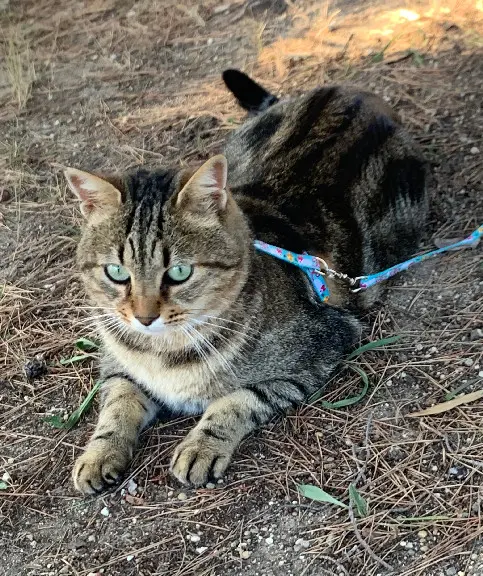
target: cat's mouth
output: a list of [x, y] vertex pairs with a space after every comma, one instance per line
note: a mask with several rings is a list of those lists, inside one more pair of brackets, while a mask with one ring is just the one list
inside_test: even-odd
[[191, 323], [184, 317], [178, 317], [174, 320], [165, 320], [161, 317], [156, 318], [150, 322], [143, 321], [133, 316], [131, 320], [127, 322], [130, 328], [137, 333], [152, 336], [159, 336], [163, 335], [165, 336], [175, 332], [186, 333], [190, 331]]
[[134, 316], [130, 322], [130, 327], [135, 331], [144, 334], [153, 336], [163, 334], [167, 332], [170, 328], [170, 323], [166, 323], [161, 317], [159, 317], [153, 320], [139, 319]]

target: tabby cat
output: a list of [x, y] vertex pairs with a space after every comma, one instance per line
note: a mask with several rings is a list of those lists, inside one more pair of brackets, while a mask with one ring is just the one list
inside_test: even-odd
[[320, 388], [359, 336], [358, 310], [367, 308], [377, 296], [377, 287], [367, 292], [371, 298], [354, 296], [342, 285], [331, 282], [332, 296], [328, 303], [320, 302], [303, 270], [253, 249], [255, 239], [300, 253], [307, 252], [324, 258], [332, 267], [353, 276], [374, 272], [406, 258], [416, 250], [427, 212], [426, 169], [420, 151], [401, 126], [395, 113], [377, 96], [352, 88], [331, 85], [281, 102], [244, 74], [232, 69], [224, 72], [224, 81], [251, 117], [230, 136], [223, 155], [214, 156], [197, 170], [141, 169], [116, 177], [97, 176], [75, 169], [66, 169], [67, 183], [81, 200], [81, 210], [87, 220], [78, 249], [78, 263], [86, 289], [99, 314], [95, 315], [103, 342], [102, 372], [103, 394], [98, 425], [85, 450], [74, 465], [73, 478], [77, 490], [91, 495], [116, 482], [131, 460], [140, 432], [159, 415], [203, 414], [199, 422], [173, 452], [170, 471], [183, 484], [200, 485], [223, 475], [241, 439], [276, 415], [299, 405], [308, 395]]

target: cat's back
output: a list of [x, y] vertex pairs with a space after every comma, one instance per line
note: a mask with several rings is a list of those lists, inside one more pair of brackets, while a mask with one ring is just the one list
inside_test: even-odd
[[277, 102], [260, 114], [246, 122], [230, 136], [225, 151], [229, 163], [231, 183], [235, 186], [267, 181], [277, 189], [286, 188], [286, 183], [303, 182], [310, 178], [312, 182], [333, 182], [337, 168], [344, 170], [346, 176], [350, 173], [357, 177], [358, 164], [366, 163], [370, 156], [383, 154], [401, 157], [408, 154], [419, 157], [419, 153], [402, 127], [398, 114], [378, 96], [351, 86], [324, 86], [305, 94]]

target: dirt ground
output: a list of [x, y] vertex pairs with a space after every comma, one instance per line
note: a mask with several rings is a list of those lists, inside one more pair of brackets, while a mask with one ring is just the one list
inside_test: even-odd
[[[113, 492], [94, 499], [82, 499], [74, 492], [69, 473], [96, 423], [97, 402], [71, 431], [56, 429], [44, 420], [48, 415], [66, 419], [79, 405], [97, 380], [95, 354], [71, 363], [64, 361], [82, 353], [74, 345], [79, 337], [95, 338], [87, 319], [86, 303], [75, 275], [74, 254], [81, 215], [60, 174], [64, 165], [87, 169], [122, 170], [142, 164], [193, 163], [219, 151], [225, 137], [244, 117], [221, 84], [220, 72], [231, 65], [246, 70], [280, 95], [303, 91], [320, 84], [347, 82], [375, 91], [395, 106], [432, 164], [432, 214], [423, 248], [431, 249], [439, 239], [463, 238], [483, 222], [483, 5], [481, 0], [384, 2], [241, 1], [109, 0], [0, 0], [0, 573], [10, 576], [136, 576], [289, 576], [384, 575], [473, 576], [483, 573], [482, 402], [467, 403], [437, 416], [407, 417], [412, 412], [442, 402], [448, 393], [466, 394], [483, 388], [483, 273], [481, 246], [425, 263], [398, 278], [388, 290], [386, 301], [366, 320], [366, 339], [403, 335], [396, 344], [358, 356], [357, 365], [370, 376], [370, 391], [355, 405], [334, 410], [315, 402], [245, 440], [222, 484], [196, 490], [183, 489], [167, 474], [170, 453], [194, 420], [161, 423], [147, 431], [125, 482]], [[297, 484], [315, 484], [346, 503], [351, 482], [368, 502], [368, 515], [360, 518], [337, 506], [310, 501], [298, 493]], [[355, 395], [363, 386], [356, 372], [341, 368], [322, 398], [331, 402]]]

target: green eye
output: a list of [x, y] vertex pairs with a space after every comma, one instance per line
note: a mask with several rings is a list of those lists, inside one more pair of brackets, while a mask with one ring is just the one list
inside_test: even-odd
[[165, 275], [165, 281], [169, 284], [176, 284], [184, 282], [190, 277], [193, 271], [193, 266], [189, 265], [178, 265], [172, 267], [168, 269]]
[[130, 275], [126, 268], [120, 265], [116, 264], [109, 264], [105, 266], [104, 270], [107, 277], [114, 282], [122, 284], [127, 283], [130, 279]]

